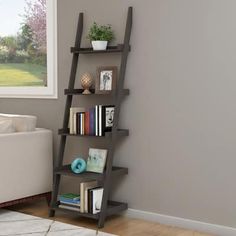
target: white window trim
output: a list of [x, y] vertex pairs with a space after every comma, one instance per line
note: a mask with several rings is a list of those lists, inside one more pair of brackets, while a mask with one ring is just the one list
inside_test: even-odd
[[57, 79], [58, 81], [57, 66], [57, 0], [47, 0], [47, 78], [47, 87], [0, 87], [0, 98], [31, 98], [54, 99], [58, 99], [58, 90]]

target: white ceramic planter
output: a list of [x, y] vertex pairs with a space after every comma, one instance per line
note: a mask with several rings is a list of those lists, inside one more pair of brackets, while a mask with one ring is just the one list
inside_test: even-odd
[[92, 44], [93, 50], [106, 50], [108, 42], [109, 41], [92, 41]]

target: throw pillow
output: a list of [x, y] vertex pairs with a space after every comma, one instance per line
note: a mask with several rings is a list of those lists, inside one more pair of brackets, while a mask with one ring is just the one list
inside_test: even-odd
[[36, 127], [37, 117], [35, 116], [24, 115], [20, 115], [6, 114], [0, 113], [0, 120], [3, 119], [11, 119], [13, 123], [13, 126], [16, 132], [25, 132], [34, 131]]
[[11, 119], [1, 119], [0, 122], [0, 134], [7, 133], [13, 133], [15, 131], [14, 128], [13, 123]]

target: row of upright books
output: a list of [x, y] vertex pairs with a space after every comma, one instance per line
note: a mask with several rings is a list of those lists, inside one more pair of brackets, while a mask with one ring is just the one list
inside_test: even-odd
[[60, 195], [59, 196], [59, 208], [61, 208], [76, 211], [83, 213], [97, 214], [101, 211], [101, 207], [103, 194], [103, 188], [98, 185], [97, 181], [90, 181], [86, 182], [80, 183], [80, 194], [68, 193]]
[[96, 106], [88, 109], [81, 107], [71, 107], [70, 109], [70, 113], [69, 126], [70, 134], [84, 135], [97, 136], [105, 136], [105, 132], [109, 132], [112, 130], [114, 115], [115, 107], [112, 105], [96, 105]]

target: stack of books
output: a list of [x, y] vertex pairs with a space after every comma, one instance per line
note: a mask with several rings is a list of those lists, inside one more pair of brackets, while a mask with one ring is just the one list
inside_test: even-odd
[[82, 107], [71, 107], [70, 109], [70, 113], [69, 126], [70, 134], [84, 135], [97, 136], [105, 136], [105, 132], [110, 132], [112, 129], [113, 124], [114, 114], [115, 107], [112, 105], [95, 105], [97, 106], [87, 109], [86, 109]]
[[86, 182], [80, 183], [80, 195], [71, 193], [68, 193], [60, 195], [59, 198], [60, 202], [59, 207], [60, 208], [76, 211], [83, 213], [97, 214], [101, 211], [101, 207], [103, 194], [103, 187], [99, 186], [97, 181], [90, 181]]
[[59, 207], [62, 208], [71, 210], [80, 211], [80, 195], [72, 193], [64, 193], [66, 194], [59, 195], [59, 200], [60, 202]]

